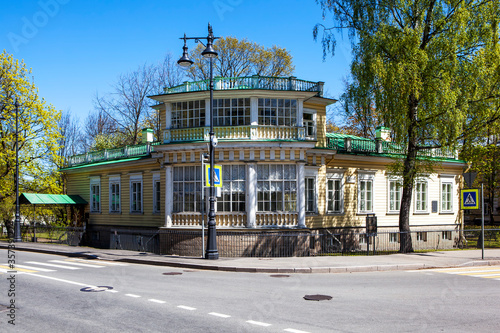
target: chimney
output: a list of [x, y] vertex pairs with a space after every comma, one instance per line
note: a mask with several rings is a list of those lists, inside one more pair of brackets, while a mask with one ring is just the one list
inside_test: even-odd
[[154, 138], [154, 132], [152, 129], [148, 128], [144, 128], [142, 131], [142, 143], [149, 143], [153, 142]]
[[381, 140], [386, 142], [390, 142], [391, 140], [390, 134], [391, 132], [390, 128], [385, 127], [381, 126], [378, 126], [375, 131], [375, 136], [377, 140]]

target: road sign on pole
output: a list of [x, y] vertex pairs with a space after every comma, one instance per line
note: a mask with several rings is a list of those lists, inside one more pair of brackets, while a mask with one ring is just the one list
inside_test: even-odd
[[479, 209], [479, 190], [477, 189], [470, 189], [466, 190], [461, 190], [461, 209]]
[[[222, 187], [222, 165], [214, 165], [214, 187]], [[210, 187], [210, 176], [211, 174], [210, 169], [210, 165], [206, 163], [205, 168], [205, 176], [206, 184], [204, 184], [208, 187]]]

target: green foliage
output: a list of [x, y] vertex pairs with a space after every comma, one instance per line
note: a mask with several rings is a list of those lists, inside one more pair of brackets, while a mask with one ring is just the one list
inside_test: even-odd
[[402, 165], [404, 184], [400, 216], [400, 231], [409, 231], [409, 215], [413, 182], [417, 176], [418, 166], [417, 152], [432, 147], [455, 147], [459, 139], [476, 136], [478, 131], [500, 119], [500, 61], [499, 28], [500, 7], [498, 1], [426, 0], [410, 1], [318, 0], [326, 18], [331, 13], [334, 23], [334, 28], [326, 28], [322, 25], [317, 25], [313, 32], [316, 39], [323, 30], [321, 39], [325, 54], [335, 51], [334, 29], [347, 29], [353, 45], [351, 98], [357, 104], [371, 99], [384, 125], [392, 129], [395, 142], [407, 147], [407, 156]]
[[[218, 57], [214, 59], [214, 76], [229, 77], [235, 77], [256, 75], [265, 76], [287, 76], [291, 75], [294, 69], [292, 62], [292, 57], [289, 52], [285, 49], [275, 45], [270, 48], [266, 48], [254, 42], [249, 41], [246, 39], [239, 40], [233, 37], [223, 37], [214, 41], [214, 48], [218, 53]], [[189, 57], [195, 62], [188, 70], [187, 75], [194, 80], [203, 80], [209, 78], [209, 66], [206, 65], [206, 60], [201, 54], [204, 48], [200, 43], [196, 48], [191, 51]]]
[[90, 147], [88, 151], [97, 151], [105, 149], [110, 149], [120, 147], [127, 145], [127, 136], [124, 134], [119, 132], [114, 134], [105, 134], [107, 133], [98, 134], [94, 137]]
[[15, 101], [19, 104], [18, 113], [19, 170], [20, 192], [28, 190], [46, 193], [60, 193], [60, 177], [54, 163], [59, 162], [58, 153], [60, 136], [57, 123], [61, 114], [51, 105], [46, 103], [44, 99], [40, 98], [36, 87], [30, 80], [31, 71], [27, 69], [24, 63], [15, 59], [4, 51], [0, 56], [0, 115], [6, 119], [0, 121], [0, 206], [2, 218], [7, 219], [12, 218], [13, 208], [11, 204], [15, 199], [15, 184], [14, 179], [16, 164], [16, 112]]

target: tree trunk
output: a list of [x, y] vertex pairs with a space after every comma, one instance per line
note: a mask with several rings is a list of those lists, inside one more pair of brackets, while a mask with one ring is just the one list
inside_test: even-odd
[[400, 241], [400, 253], [406, 253], [413, 252], [412, 240], [410, 230], [409, 220], [411, 209], [411, 204], [414, 181], [415, 181], [417, 168], [416, 162], [417, 156], [417, 110], [418, 102], [415, 96], [412, 94], [409, 99], [408, 116], [410, 120], [410, 125], [408, 128], [408, 144], [407, 155], [403, 167], [403, 187], [399, 219]]

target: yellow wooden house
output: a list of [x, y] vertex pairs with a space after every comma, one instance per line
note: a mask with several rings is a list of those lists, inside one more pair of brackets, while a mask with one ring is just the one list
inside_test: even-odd
[[[398, 240], [398, 218], [401, 193], [401, 180], [389, 174], [388, 167], [403, 151], [389, 140], [390, 129], [378, 128], [376, 140], [338, 134], [326, 133], [326, 107], [337, 101], [323, 96], [323, 82], [304, 81], [293, 77], [281, 78], [253, 76], [237, 78], [214, 78], [214, 129], [218, 142], [215, 152], [215, 163], [222, 166], [222, 188], [218, 191], [216, 206], [217, 237], [221, 256], [239, 255], [307, 255], [324, 253], [339, 249], [353, 251], [363, 248], [366, 216], [377, 217], [379, 243], [397, 249]], [[87, 201], [87, 243], [94, 246], [144, 249], [167, 254], [192, 255], [202, 254], [202, 222], [207, 201], [203, 177], [203, 156], [208, 153], [209, 129], [209, 94], [207, 81], [197, 81], [165, 89], [164, 93], [151, 97], [156, 103], [153, 107], [160, 111], [163, 139], [153, 142], [151, 129], [143, 131], [143, 144], [73, 156], [64, 170], [68, 178], [68, 194], [78, 194]], [[435, 230], [438, 247], [456, 246], [461, 217], [459, 203], [459, 194], [463, 165], [454, 152], [434, 150], [428, 154], [441, 162], [433, 173], [421, 176], [416, 183], [410, 224], [415, 233], [414, 242], [430, 242]]]

